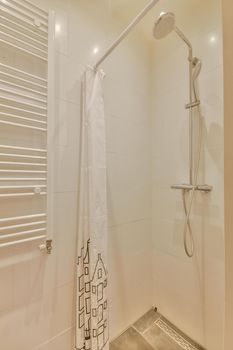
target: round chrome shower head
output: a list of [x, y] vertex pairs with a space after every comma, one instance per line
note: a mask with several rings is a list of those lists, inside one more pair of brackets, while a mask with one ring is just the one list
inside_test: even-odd
[[175, 26], [175, 17], [174, 13], [168, 12], [166, 13], [161, 13], [158, 19], [155, 23], [153, 31], [153, 34], [156, 39], [161, 39], [168, 35], [168, 34], [174, 30]]

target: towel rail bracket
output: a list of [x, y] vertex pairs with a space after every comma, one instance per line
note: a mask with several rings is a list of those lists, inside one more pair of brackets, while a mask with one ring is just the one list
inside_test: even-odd
[[47, 254], [51, 254], [52, 250], [52, 239], [47, 239], [44, 243], [40, 244], [38, 248], [39, 248], [40, 251], [46, 251]]

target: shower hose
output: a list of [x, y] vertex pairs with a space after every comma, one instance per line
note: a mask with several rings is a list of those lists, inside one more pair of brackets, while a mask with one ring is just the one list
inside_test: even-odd
[[[183, 236], [184, 249], [186, 254], [189, 258], [193, 257], [194, 253], [194, 239], [191, 225], [190, 220], [191, 211], [192, 211], [193, 202], [198, 181], [198, 177], [200, 165], [201, 152], [202, 146], [202, 118], [201, 114], [200, 105], [196, 106], [198, 117], [198, 127], [199, 125], [198, 136], [197, 156], [196, 165], [194, 171], [194, 181], [192, 189], [189, 195], [189, 201], [188, 205], [186, 196], [187, 190], [182, 190], [182, 198], [185, 215], [185, 222]], [[201, 62], [199, 61], [194, 70], [192, 81], [192, 85], [195, 99], [197, 102], [198, 98], [198, 93], [196, 84], [196, 80], [200, 72], [201, 66]], [[192, 119], [193, 112], [193, 108], [190, 108], [190, 116]], [[188, 235], [189, 237], [190, 244], [188, 244]], [[195, 69], [199, 71], [197, 73]], [[198, 66], [199, 63], [199, 68]]]

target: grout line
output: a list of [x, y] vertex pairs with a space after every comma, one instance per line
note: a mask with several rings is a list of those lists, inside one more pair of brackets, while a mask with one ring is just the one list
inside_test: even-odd
[[151, 218], [149, 217], [144, 217], [146, 218], [141, 218], [130, 220], [132, 221], [127, 221], [119, 223], [113, 224], [111, 224], [107, 227], [112, 228], [117, 227], [130, 224], [135, 223], [143, 222], [147, 221], [151, 221]]
[[[124, 330], [119, 333], [117, 334], [119, 335], [117, 335], [111, 339], [110, 338], [110, 343], [114, 342], [116, 340], [123, 334], [128, 330], [131, 328], [135, 329], [137, 332], [137, 333], [142, 334], [139, 330], [137, 330], [133, 324], [128, 325], [125, 329], [124, 327]], [[151, 327], [149, 325], [149, 327], [147, 329]], [[149, 311], [152, 309], [148, 310]], [[161, 318], [161, 315], [160, 316]]]
[[130, 328], [134, 329], [144, 340], [152, 349], [153, 347], [143, 335], [143, 333], [142, 333], [138, 330], [132, 325], [131, 324]]
[[156, 322], [160, 320], [162, 318], [161, 314], [151, 325], [142, 332], [140, 333], [143, 335], [144, 337], [144, 335], [148, 330], [149, 329], [154, 325], [156, 325]]
[[126, 328], [117, 335], [111, 339], [110, 338], [109, 343], [113, 343], [115, 341], [123, 334], [128, 330], [130, 330], [128, 329], [132, 326], [129, 326]]
[[47, 345], [53, 341], [57, 338], [67, 333], [73, 329], [74, 329], [74, 326], [70, 326], [72, 327], [67, 327], [69, 328], [65, 329], [51, 338], [50, 338], [44, 342], [42, 343], [41, 343], [34, 348], [34, 350], [39, 350], [42, 346]]

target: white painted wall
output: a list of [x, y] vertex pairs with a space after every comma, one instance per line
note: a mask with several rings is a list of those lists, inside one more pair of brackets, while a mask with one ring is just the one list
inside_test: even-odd
[[[221, 2], [217, 0], [206, 0], [193, 5], [193, 9], [181, 17], [177, 8], [178, 20], [177, 25], [181, 28], [193, 44], [194, 54], [202, 60], [203, 66], [199, 81], [200, 89], [201, 107], [205, 121], [204, 134], [205, 141], [201, 169], [200, 181], [212, 185], [214, 189], [211, 195], [197, 195], [192, 215], [192, 225], [194, 233], [196, 252], [195, 258], [191, 260], [186, 257], [183, 248], [183, 238], [184, 218], [181, 197], [181, 193], [170, 189], [170, 184], [188, 182], [188, 115], [183, 106], [188, 102], [188, 82], [187, 49], [177, 36], [173, 33], [163, 40], [155, 43], [153, 59], [154, 64], [153, 111], [153, 177], [153, 205], [153, 225], [152, 229], [153, 247], [154, 302], [162, 314], [191, 337], [208, 349], [218, 350], [223, 348], [224, 304], [224, 217], [223, 122], [223, 87]], [[168, 2], [165, 10], [169, 10]]]
[[[56, 118], [54, 148], [55, 168], [54, 219], [55, 223], [54, 246], [51, 256], [45, 256], [38, 252], [36, 246], [14, 248], [0, 253], [0, 343], [3, 350], [73, 350], [73, 331], [75, 307], [74, 290], [75, 253], [78, 181], [79, 128], [80, 120], [80, 78], [86, 64], [94, 62], [93, 48], [98, 46], [101, 52], [123, 28], [125, 24], [115, 21], [106, 1], [66, 0], [34, 0], [35, 3], [49, 9], [55, 9], [57, 27], [55, 72]], [[104, 66], [106, 77], [104, 82], [106, 106], [108, 162], [109, 226], [110, 321], [111, 337], [115, 336], [141, 315], [149, 309], [152, 304], [151, 221], [151, 186], [150, 153], [151, 149], [150, 98], [150, 58], [150, 50], [145, 42], [135, 32], [112, 55]]]

